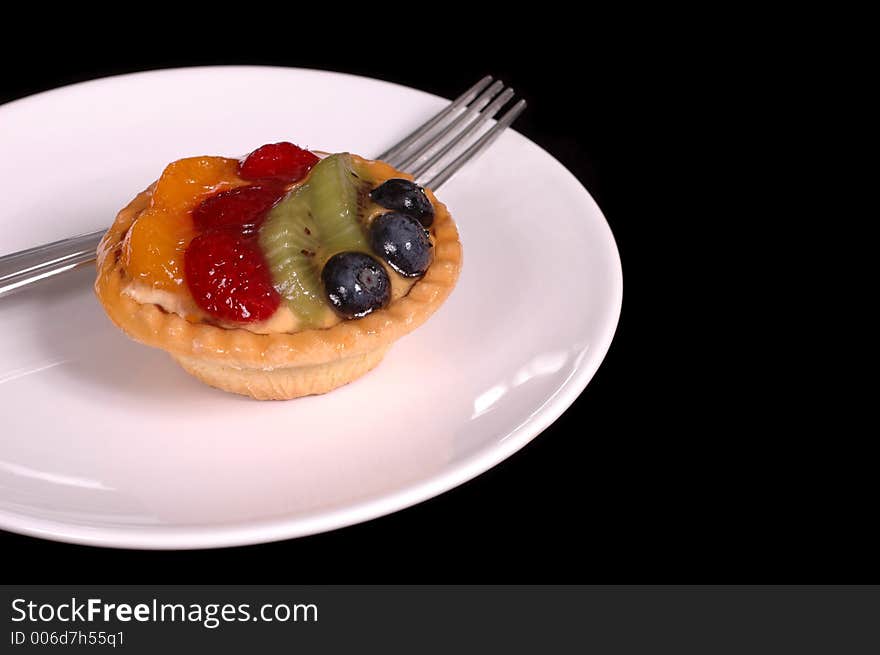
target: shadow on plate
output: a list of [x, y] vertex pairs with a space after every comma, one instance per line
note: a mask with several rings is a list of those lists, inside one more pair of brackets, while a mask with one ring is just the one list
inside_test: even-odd
[[165, 353], [132, 341], [113, 325], [100, 306], [92, 291], [94, 271], [90, 266], [43, 281], [1, 300], [0, 307], [6, 316], [24, 317], [25, 338], [32, 340], [30, 346], [38, 353], [37, 361], [20, 371], [6, 376], [9, 380], [51, 369], [54, 374], [63, 374], [111, 395], [136, 395], [154, 402], [165, 402], [180, 405], [183, 398], [189, 403], [200, 395], [215, 398], [220, 392], [205, 386], [191, 378]]

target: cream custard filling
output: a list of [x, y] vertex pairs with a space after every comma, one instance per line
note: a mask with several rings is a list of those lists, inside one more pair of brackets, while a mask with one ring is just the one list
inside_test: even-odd
[[136, 281], [132, 281], [121, 291], [140, 305], [151, 304], [156, 305], [166, 312], [176, 314], [184, 319], [193, 314], [193, 309], [180, 294], [158, 289], [146, 284]]
[[[202, 319], [207, 319], [206, 315], [196, 307], [193, 301], [180, 293], [155, 288], [142, 282], [131, 280], [121, 292], [141, 305], [151, 304], [158, 306], [164, 311], [178, 316], [191, 322], [198, 322]], [[269, 319], [260, 322], [237, 324], [229, 324], [212, 320], [206, 321], [230, 329], [242, 329], [258, 334], [294, 333], [303, 329], [302, 321], [294, 313], [286, 302], [282, 301], [278, 309]], [[405, 278], [385, 265], [391, 284], [391, 303], [407, 295], [418, 278]], [[310, 328], [329, 328], [343, 321], [328, 305], [323, 318]]]

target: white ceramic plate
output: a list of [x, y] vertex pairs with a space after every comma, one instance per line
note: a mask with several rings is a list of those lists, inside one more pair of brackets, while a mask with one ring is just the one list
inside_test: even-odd
[[[296, 537], [356, 523], [415, 504], [458, 485], [505, 459], [546, 428], [574, 401], [592, 377], [611, 343], [621, 308], [622, 274], [614, 239], [597, 205], [575, 177], [540, 147], [509, 130], [482, 158], [467, 167], [439, 193], [460, 226], [465, 255], [462, 277], [450, 299], [427, 324], [394, 345], [381, 366], [363, 378], [328, 395], [285, 402], [258, 402], [207, 388], [180, 370], [165, 353], [131, 342], [112, 326], [93, 296], [91, 267], [0, 300], [0, 528], [52, 539], [117, 547], [189, 548], [237, 545]], [[319, 71], [261, 67], [215, 67], [160, 71], [103, 79], [48, 92], [0, 106], [1, 253], [108, 226], [118, 209], [160, 174], [167, 161], [198, 154], [238, 155], [264, 143], [287, 140], [318, 149], [376, 155], [447, 102], [423, 92], [370, 79]]]

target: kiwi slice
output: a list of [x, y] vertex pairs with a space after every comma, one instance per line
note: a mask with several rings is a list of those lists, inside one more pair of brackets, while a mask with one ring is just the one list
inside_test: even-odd
[[353, 171], [351, 157], [346, 152], [328, 156], [315, 165], [306, 181], [294, 190], [270, 211], [260, 229], [259, 242], [270, 268], [275, 288], [287, 301], [292, 311], [307, 325], [318, 325], [330, 310], [325, 300], [321, 277], [321, 271], [325, 262], [338, 252], [351, 251], [370, 252], [360, 208], [364, 205], [363, 199], [368, 190]]
[[259, 243], [270, 269], [275, 288], [281, 296], [287, 300], [292, 311], [307, 325], [317, 324], [325, 314], [326, 306], [323, 297], [319, 273], [314, 264], [319, 245], [316, 226], [310, 210], [306, 187], [302, 186], [293, 191], [270, 211], [260, 230]]
[[359, 210], [362, 197], [366, 195], [366, 190], [353, 170], [351, 157], [346, 152], [329, 156], [317, 164], [311, 172], [308, 182], [311, 208], [320, 229], [320, 239], [327, 259], [336, 253], [348, 250], [370, 252]]

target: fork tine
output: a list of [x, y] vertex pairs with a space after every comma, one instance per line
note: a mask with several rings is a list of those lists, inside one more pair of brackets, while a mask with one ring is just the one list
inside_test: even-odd
[[454, 111], [460, 107], [469, 103], [494, 80], [490, 74], [480, 80], [432, 118], [388, 150], [376, 158], [391, 163], [402, 151], [406, 149], [415, 141], [423, 136]]
[[418, 145], [417, 150], [393, 165], [403, 170], [407, 170], [421, 157], [428, 153], [432, 147], [454, 131], [463, 121], [474, 113], [481, 111], [505, 85], [499, 79], [487, 89], [469, 106], [449, 123], [433, 135], [429, 134], [425, 135], [427, 141], [414, 142], [399, 155], [404, 156], [411, 147]]
[[463, 165], [478, 155], [494, 141], [526, 108], [526, 101], [523, 99], [518, 102], [501, 117], [498, 122], [479, 139], [453, 161], [437, 175], [424, 185], [432, 189], [437, 189], [450, 179]]
[[485, 110], [477, 114], [459, 135], [452, 139], [441, 149], [429, 159], [421, 165], [410, 171], [414, 177], [418, 177], [428, 171], [453, 149], [458, 145], [462, 143], [473, 134], [487, 121], [491, 118], [513, 97], [514, 93], [513, 88], [509, 88], [500, 95]]

